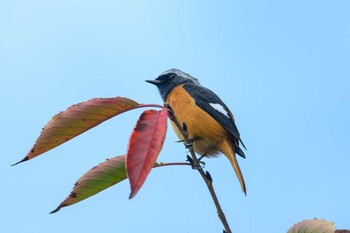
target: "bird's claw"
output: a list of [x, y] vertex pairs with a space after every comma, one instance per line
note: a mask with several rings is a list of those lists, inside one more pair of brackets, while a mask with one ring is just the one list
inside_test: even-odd
[[197, 170], [202, 169], [205, 167], [205, 162], [198, 160], [198, 161], [197, 165], [192, 158], [188, 155], [187, 156], [187, 161], [191, 164], [192, 168], [193, 169]]
[[190, 139], [190, 143], [186, 143], [186, 140], [179, 140], [175, 142], [177, 143], [184, 143], [186, 149], [192, 150], [193, 146], [194, 139]]

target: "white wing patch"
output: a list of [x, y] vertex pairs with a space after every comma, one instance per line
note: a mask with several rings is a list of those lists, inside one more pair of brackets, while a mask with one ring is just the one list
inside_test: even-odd
[[227, 112], [222, 105], [221, 105], [217, 103], [209, 103], [210, 107], [211, 106], [217, 111], [221, 113], [227, 117], [230, 118], [229, 114]]

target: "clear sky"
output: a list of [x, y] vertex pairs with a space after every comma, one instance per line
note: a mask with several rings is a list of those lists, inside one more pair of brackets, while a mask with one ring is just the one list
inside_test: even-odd
[[[187, 167], [160, 168], [152, 171], [142, 189], [134, 199], [128, 201], [129, 184], [124, 182], [72, 207], [65, 208], [53, 215], [48, 214], [68, 195], [75, 181], [89, 169], [108, 158], [125, 153], [128, 139], [141, 110], [116, 117], [60, 147], [30, 161], [14, 167], [9, 165], [22, 159], [35, 141], [42, 128], [53, 115], [73, 104], [95, 97], [126, 96], [143, 103], [162, 103], [158, 90], [143, 80], [156, 78], [162, 71], [176, 67], [198, 78], [202, 84], [216, 92], [234, 113], [243, 140], [248, 148], [246, 160], [238, 159], [246, 181], [248, 196], [243, 195], [228, 160], [224, 157], [206, 160], [206, 167], [213, 176], [215, 188], [233, 232], [245, 233], [256, 232], [282, 233], [300, 220], [316, 217], [334, 221], [339, 228], [350, 228], [350, 149], [349, 144], [350, 122], [350, 2], [346, 0], [324, 1], [276, 1], [272, 0], [262, 1], [145, 1], [99, 1], [81, 0], [40, 1], [0, 0], [0, 63], [1, 139], [0, 176], [2, 181], [0, 214], [1, 218], [0, 231], [8, 233], [117, 232], [191, 232], [222, 232], [222, 228], [209, 194], [198, 173]], [[164, 147], [158, 161], [185, 161], [185, 151], [170, 127]]]

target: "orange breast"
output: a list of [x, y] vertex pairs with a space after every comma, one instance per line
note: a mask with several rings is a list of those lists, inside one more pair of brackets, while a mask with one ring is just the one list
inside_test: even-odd
[[[227, 132], [216, 120], [203, 110], [195, 104], [195, 100], [183, 89], [182, 85], [174, 88], [169, 95], [166, 102], [172, 107], [176, 116], [181, 125], [184, 121], [186, 124], [188, 129], [189, 137], [194, 139], [193, 147], [195, 152], [201, 155], [207, 155], [211, 156], [216, 155], [219, 151], [218, 147], [229, 137]], [[184, 140], [183, 139], [182, 135], [173, 122], [172, 124], [174, 129], [176, 133], [180, 140]]]

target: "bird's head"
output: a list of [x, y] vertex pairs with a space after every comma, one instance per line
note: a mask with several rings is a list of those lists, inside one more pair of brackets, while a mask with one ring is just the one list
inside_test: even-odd
[[182, 71], [178, 69], [173, 68], [164, 72], [160, 75], [154, 80], [146, 80], [146, 82], [156, 85], [164, 101], [166, 101], [168, 95], [172, 90], [174, 88], [179, 85], [188, 83], [193, 84], [200, 85], [197, 79]]

